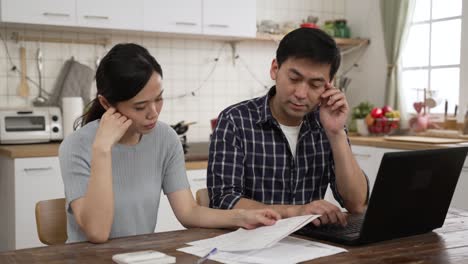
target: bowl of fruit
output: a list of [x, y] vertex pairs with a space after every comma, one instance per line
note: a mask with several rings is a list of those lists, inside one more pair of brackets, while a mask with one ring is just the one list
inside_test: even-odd
[[375, 135], [387, 135], [391, 134], [396, 131], [399, 127], [400, 119], [400, 115], [399, 111], [393, 109], [389, 106], [385, 106], [381, 108], [377, 107], [374, 107], [369, 114], [365, 118], [369, 133]]

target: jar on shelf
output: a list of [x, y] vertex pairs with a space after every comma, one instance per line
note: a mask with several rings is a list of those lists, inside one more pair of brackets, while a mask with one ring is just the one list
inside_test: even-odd
[[333, 36], [340, 38], [350, 38], [350, 29], [347, 25], [347, 21], [344, 19], [338, 19], [340, 20], [335, 20], [335, 35]]
[[335, 26], [335, 22], [332, 20], [327, 20], [326, 22], [325, 20], [322, 30], [332, 37], [334, 37], [336, 33], [335, 30], [336, 32]]

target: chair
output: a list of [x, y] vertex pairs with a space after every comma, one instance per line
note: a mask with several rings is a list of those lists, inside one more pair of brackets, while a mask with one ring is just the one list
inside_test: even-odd
[[65, 198], [61, 198], [57, 199], [47, 200], [40, 201], [36, 204], [35, 211], [37, 231], [39, 239], [41, 242], [47, 245], [65, 244], [67, 237], [67, 224], [65, 206]]
[[207, 188], [205, 188], [197, 190], [196, 195], [196, 200], [197, 202], [200, 206], [209, 207], [209, 201], [208, 192]]

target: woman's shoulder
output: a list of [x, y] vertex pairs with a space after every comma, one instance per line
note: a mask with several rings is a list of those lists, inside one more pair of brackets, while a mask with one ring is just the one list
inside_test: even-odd
[[60, 145], [59, 153], [61, 153], [65, 151], [69, 152], [68, 151], [80, 149], [87, 149], [86, 145], [87, 146], [91, 146], [96, 134], [99, 124], [99, 120], [95, 120], [85, 125], [77, 130], [66, 136]]

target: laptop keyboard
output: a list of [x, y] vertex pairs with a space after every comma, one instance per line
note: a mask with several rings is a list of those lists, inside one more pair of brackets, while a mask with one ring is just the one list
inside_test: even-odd
[[328, 235], [345, 236], [352, 234], [359, 233], [361, 229], [364, 218], [364, 214], [357, 215], [349, 215], [347, 219], [347, 226], [344, 227], [339, 225], [324, 225], [316, 228], [313, 224], [306, 225], [308, 226], [303, 227], [301, 231], [308, 233], [309, 230], [315, 233], [327, 233]]

